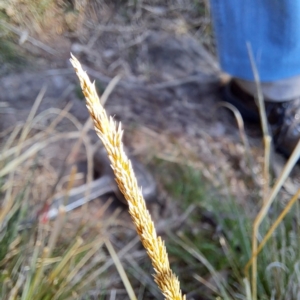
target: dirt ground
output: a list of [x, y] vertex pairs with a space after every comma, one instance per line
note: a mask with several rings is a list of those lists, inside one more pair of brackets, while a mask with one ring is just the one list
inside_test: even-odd
[[[125, 128], [125, 143], [135, 155], [144, 156], [154, 155], [165, 156], [175, 160], [182, 155], [187, 162], [196, 161], [200, 164], [208, 166], [218, 173], [218, 168], [222, 165], [235, 163], [223, 160], [226, 157], [242, 155], [243, 148], [236, 150], [234, 144], [239, 143], [239, 135], [233, 119], [224, 109], [217, 108], [219, 79], [219, 71], [213, 69], [206, 59], [206, 52], [200, 44], [193, 38], [187, 35], [177, 35], [161, 32], [151, 32], [135, 51], [134, 60], [131, 64], [127, 62], [131, 74], [123, 74], [122, 78], [106, 103], [106, 107], [110, 115], [114, 116], [116, 120], [120, 120]], [[0, 89], [6, 92], [1, 95], [1, 101], [3, 105], [0, 123], [1, 131], [11, 128], [18, 122], [25, 121], [36, 98], [43, 86], [46, 86], [46, 92], [37, 113], [54, 108], [64, 109], [67, 103], [72, 103], [69, 113], [77, 118], [80, 124], [84, 124], [89, 117], [83, 100], [79, 98], [79, 87], [77, 78], [67, 62], [64, 68], [40, 70], [33, 72], [24, 71], [20, 73], [3, 76], [0, 81]], [[96, 80], [96, 84], [100, 93], [111, 79], [96, 68], [87, 62], [85, 66], [92, 78]], [[65, 131], [75, 129], [65, 121], [60, 130]], [[220, 162], [220, 166], [216, 165], [214, 151], [220, 151], [217, 155]], [[49, 120], [43, 120], [39, 126], [46, 128]], [[137, 71], [133, 69], [142, 67], [148, 70]], [[85, 56], [77, 55], [81, 60], [86, 61]], [[139, 60], [142, 66], [134, 67]], [[207, 168], [208, 176], [214, 177], [214, 173], [210, 174]], [[60, 149], [52, 152], [63, 153]]]

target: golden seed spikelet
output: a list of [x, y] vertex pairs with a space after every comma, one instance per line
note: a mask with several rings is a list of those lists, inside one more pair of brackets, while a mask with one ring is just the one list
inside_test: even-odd
[[154, 224], [148, 211], [141, 190], [138, 185], [132, 166], [123, 149], [122, 138], [123, 133], [121, 124], [117, 125], [112, 118], [108, 118], [106, 112], [100, 102], [95, 88], [95, 84], [91, 82], [87, 74], [83, 70], [78, 60], [71, 54], [71, 62], [78, 76], [86, 101], [87, 108], [94, 122], [94, 126], [97, 134], [102, 141], [105, 147], [120, 190], [123, 194], [128, 203], [129, 212], [136, 227], [138, 235], [152, 262], [155, 273], [154, 277], [156, 282], [166, 299], [171, 300], [175, 300], [185, 299], [181, 292], [179, 280], [171, 270], [165, 245], [161, 238], [157, 236]]

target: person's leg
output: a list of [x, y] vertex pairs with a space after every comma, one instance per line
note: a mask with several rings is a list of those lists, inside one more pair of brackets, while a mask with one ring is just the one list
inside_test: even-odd
[[254, 78], [247, 47], [247, 43], [250, 45], [259, 74], [263, 93], [265, 97], [268, 117], [272, 126], [274, 138], [277, 148], [287, 155], [291, 153], [300, 137], [300, 19], [300, 0], [245, 0], [241, 1], [235, 0], [211, 0], [211, 10], [216, 39], [219, 58], [222, 69], [233, 77], [232, 83], [226, 87], [224, 95], [226, 100], [236, 105], [245, 116], [257, 121], [257, 108], [253, 109], [256, 90], [253, 80]]
[[226, 72], [235, 77], [247, 80], [253, 80], [253, 73], [251, 67], [247, 45], [248, 42], [251, 47], [259, 74], [262, 82], [267, 82], [279, 80], [300, 75], [300, 0], [245, 0], [241, 1], [237, 0], [211, 0], [211, 8], [213, 24], [221, 67]]

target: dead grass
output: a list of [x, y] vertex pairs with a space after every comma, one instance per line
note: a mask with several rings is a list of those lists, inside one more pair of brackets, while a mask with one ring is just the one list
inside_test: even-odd
[[[67, 115], [68, 107], [63, 111], [57, 111], [58, 115], [36, 114], [39, 105], [44, 98], [42, 90], [29, 115], [25, 124], [20, 124], [12, 131], [7, 133], [6, 138], [2, 139], [0, 160], [1, 168], [0, 186], [1, 190], [1, 202], [0, 221], [1, 225], [0, 254], [1, 281], [0, 288], [1, 299], [64, 299], [83, 298], [87, 295], [105, 295], [107, 290], [113, 295], [123, 298], [129, 291], [132, 279], [126, 281], [124, 277], [116, 276], [115, 264], [119, 271], [123, 269], [122, 264], [133, 258], [137, 261], [144, 259], [144, 254], [139, 252], [137, 240], [132, 238], [133, 229], [126, 224], [126, 220], [123, 216], [124, 223], [116, 219], [121, 210], [108, 212], [109, 202], [105, 205], [97, 204], [84, 208], [71, 215], [66, 215], [62, 205], [57, 218], [53, 223], [43, 216], [47, 212], [56, 193], [64, 193], [67, 201], [69, 190], [81, 176], [74, 167], [74, 163], [78, 154], [64, 150], [64, 156], [57, 155], [53, 158], [57, 164], [61, 167], [57, 169], [53, 168], [53, 160], [47, 148], [61, 140], [68, 141], [71, 149], [81, 152], [84, 144], [86, 153], [90, 153], [91, 144], [82, 136], [83, 128], [78, 121], [74, 124], [78, 126], [77, 131], [69, 132], [59, 132], [57, 125], [63, 120], [69, 118], [70, 123], [76, 119]], [[139, 290], [139, 286], [149, 286], [150, 276], [144, 272], [141, 276], [133, 280], [135, 290]], [[38, 123], [46, 118], [50, 119], [49, 125], [45, 131], [36, 131]], [[150, 284], [149, 289], [142, 293], [158, 295], [157, 289]], [[112, 255], [112, 247], [116, 248], [114, 258], [106, 253], [105, 246]], [[118, 254], [119, 260], [114, 259]], [[77, 143], [78, 147], [71, 147]], [[139, 266], [134, 264], [133, 269]], [[131, 299], [135, 298], [129, 293]], [[142, 262], [139, 267], [143, 266]]]
[[163, 240], [158, 236], [144, 199], [141, 190], [138, 186], [137, 180], [134, 174], [131, 163], [123, 149], [121, 124], [117, 125], [112, 118], [108, 119], [105, 111], [100, 102], [95, 88], [95, 84], [91, 83], [89, 78], [82, 68], [78, 60], [72, 56], [71, 62], [78, 76], [84, 94], [86, 98], [87, 107], [93, 120], [95, 129], [97, 134], [104, 144], [114, 172], [118, 186], [127, 201], [132, 220], [136, 227], [137, 232], [151, 260], [155, 273], [155, 281], [166, 299], [185, 299], [181, 292], [179, 280], [170, 268], [168, 256]]

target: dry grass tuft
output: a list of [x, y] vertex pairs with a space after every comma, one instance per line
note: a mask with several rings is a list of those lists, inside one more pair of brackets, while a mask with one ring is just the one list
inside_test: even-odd
[[[82, 181], [76, 172], [76, 168], [72, 166], [71, 177], [68, 170], [74, 163], [75, 152], [70, 151], [75, 140], [80, 139], [82, 126], [67, 112], [70, 106], [63, 110], [55, 109], [50, 109], [37, 114], [44, 93], [41, 91], [34, 104], [25, 123], [21, 123], [6, 134], [7, 139], [0, 139], [0, 146], [3, 150], [0, 154], [0, 254], [0, 299], [21, 299], [25, 300], [34, 299], [80, 299], [81, 296], [92, 293], [92, 289], [102, 280], [101, 275], [114, 262], [103, 250], [104, 241], [109, 234], [109, 230], [114, 222], [115, 214], [96, 223], [88, 211], [80, 210], [80, 219], [74, 214], [66, 216], [66, 211], [63, 206], [59, 207], [57, 218], [53, 223], [41, 215], [51, 207], [52, 200], [55, 194], [62, 192], [66, 202], [69, 198], [69, 191], [76, 183], [77, 179]], [[57, 124], [66, 119], [75, 121], [78, 126], [77, 131], [68, 133], [59, 131], [67, 128], [68, 124], [64, 122], [64, 129]], [[91, 151], [90, 146], [83, 136], [82, 144], [86, 147], [87, 157]], [[35, 128], [43, 128], [40, 119], [48, 120], [46, 129], [39, 132]], [[70, 144], [70, 148], [63, 148], [60, 139]], [[99, 210], [103, 213], [108, 207], [101, 206]], [[81, 154], [83, 147], [79, 146], [76, 151]], [[49, 152], [57, 152], [53, 160]], [[55, 169], [54, 160], [62, 169]], [[110, 277], [106, 272], [105, 278]], [[59, 153], [54, 149], [61, 149]], [[96, 292], [103, 293], [103, 289]]]
[[72, 54], [71, 62], [77, 73], [86, 101], [87, 107], [94, 122], [94, 126], [97, 134], [102, 141], [107, 151], [119, 188], [127, 200], [129, 208], [129, 212], [136, 227], [139, 236], [152, 262], [156, 274], [154, 276], [156, 282], [166, 299], [185, 299], [181, 292], [179, 280], [170, 268], [167, 251], [161, 237], [158, 237], [153, 222], [145, 204], [141, 190], [139, 187], [130, 162], [124, 151], [122, 141], [122, 136], [123, 132], [120, 123], [118, 127], [112, 117], [108, 118], [106, 113], [99, 100], [94, 84], [92, 84], [87, 74], [83, 70], [78, 60]]

